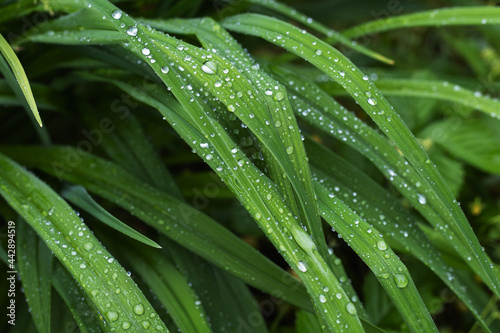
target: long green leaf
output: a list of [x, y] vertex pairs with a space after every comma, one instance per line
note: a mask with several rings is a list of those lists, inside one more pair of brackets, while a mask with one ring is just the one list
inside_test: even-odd
[[284, 4], [273, 0], [244, 0], [246, 1], [277, 12], [301, 23], [302, 25], [320, 32], [328, 37], [328, 43], [339, 43], [346, 47], [351, 48], [354, 50], [374, 59], [390, 64], [394, 64], [393, 60], [388, 58], [350, 40], [341, 34], [334, 30], [329, 28], [324, 25], [301, 13], [300, 13]]
[[98, 204], [87, 192], [82, 186], [66, 186], [62, 192], [62, 196], [74, 204], [78, 206], [105, 224], [119, 232], [146, 245], [156, 248], [162, 248], [158, 244], [116, 218]]
[[482, 6], [480, 7], [463, 7], [439, 9], [427, 11], [404, 15], [394, 16], [369, 22], [346, 30], [342, 32], [346, 37], [355, 38], [364, 35], [401, 28], [415, 27], [420, 26], [437, 26], [441, 27], [445, 26], [462, 25], [496, 25], [500, 24], [500, 8], [492, 6]]
[[40, 236], [48, 247], [78, 282], [96, 307], [105, 317], [109, 328], [121, 332], [129, 328], [140, 331], [146, 327], [155, 327], [160, 331], [167, 331], [165, 326], [159, 319], [152, 307], [124, 270], [104, 248], [71, 208], [51, 189], [45, 184], [16, 163], [0, 154], [0, 192], [12, 208], [16, 210]]
[[31, 109], [31, 110], [39, 125], [42, 127], [42, 123], [34, 97], [29, 84], [29, 81], [23, 68], [20, 62], [15, 53], [10, 46], [3, 36], [0, 33], [0, 51], [3, 55], [11, 67], [14, 74]]
[[[496, 99], [487, 96], [483, 96], [480, 92], [475, 92], [454, 84], [448, 82], [444, 82], [424, 80], [396, 79], [380, 79], [375, 81], [377, 87], [385, 96], [395, 96], [416, 97], [438, 99], [458, 103], [481, 111], [495, 118], [500, 118], [500, 102]], [[338, 87], [333, 87], [327, 91], [335, 95], [343, 95], [347, 94], [345, 90]]]

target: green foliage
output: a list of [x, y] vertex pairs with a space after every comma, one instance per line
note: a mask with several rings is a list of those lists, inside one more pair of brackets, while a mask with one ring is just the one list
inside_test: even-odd
[[[22, 0], [0, 4], [0, 72], [1, 133], [0, 162], [0, 213], [6, 221], [5, 234], [16, 228], [16, 261], [6, 249], [13, 239], [5, 238], [0, 253], [6, 270], [17, 271], [26, 297], [16, 303], [17, 326], [5, 325], [6, 332], [56, 332], [67, 330], [86, 332], [406, 332], [499, 331], [497, 302], [500, 292], [496, 245], [499, 239], [500, 105], [496, 96], [500, 71], [497, 8], [468, 2], [469, 6], [430, 10], [423, 1], [384, 9], [376, 2], [360, 1], [359, 9], [371, 8], [371, 19], [339, 22], [319, 22], [321, 8], [299, 0], [286, 4], [272, 0], [223, 1], [184, 1]], [[35, 100], [42, 111], [43, 129], [18, 110], [24, 108], [42, 125]], [[343, 31], [329, 26], [351, 26]], [[378, 20], [377, 11], [388, 14]], [[7, 292], [1, 302], [10, 302]]]

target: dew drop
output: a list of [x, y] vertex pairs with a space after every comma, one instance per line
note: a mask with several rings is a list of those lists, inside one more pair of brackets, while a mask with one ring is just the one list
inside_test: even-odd
[[278, 91], [274, 96], [274, 100], [279, 101], [283, 100], [284, 98], [284, 93], [280, 91]]
[[376, 99], [369, 97], [367, 100], [368, 103], [373, 106], [377, 105], [377, 103]]
[[408, 279], [405, 274], [394, 274], [394, 279], [396, 283], [396, 284], [399, 288], [403, 288], [407, 286], [408, 284]]
[[322, 294], [319, 295], [319, 300], [321, 303], [325, 303], [327, 301], [326, 297]]
[[234, 105], [228, 105], [227, 108], [229, 112], [235, 112], [236, 109]]
[[125, 321], [122, 323], [122, 328], [126, 330], [130, 328], [131, 326], [131, 324], [129, 322]]
[[218, 67], [217, 63], [214, 63], [216, 62], [210, 60], [210, 61], [205, 62], [201, 67], [202, 71], [206, 73], [211, 75], [217, 73]]
[[420, 194], [417, 195], [419, 203], [422, 204], [426, 204], [426, 199], [424, 195]]
[[384, 242], [386, 241], [381, 240], [377, 242], [377, 248], [382, 251], [388, 250], [386, 249], [388, 248], [386, 243]]
[[144, 314], [144, 306], [141, 304], [136, 304], [133, 309], [134, 313], [138, 315], [140, 315]]
[[150, 52], [149, 48], [143, 48], [142, 50], [142, 54], [147, 56], [148, 54], [149, 56]]
[[302, 272], [306, 272], [307, 270], [307, 268], [304, 262], [300, 261], [299, 261], [297, 266], [300, 271]]
[[138, 31], [137, 27], [133, 26], [131, 26], [126, 30], [128, 31], [126, 31], [128, 35], [133, 37], [136, 36], [137, 36]]
[[315, 52], [316, 55], [321, 56], [323, 52], [321, 51], [323, 50], [317, 49]]
[[150, 326], [150, 322], [148, 321], [142, 321], [142, 322], [141, 324], [144, 329], [148, 329]]
[[117, 314], [119, 313], [113, 312], [108, 312], [107, 316], [110, 321], [113, 322], [117, 320], [119, 315]]
[[357, 312], [356, 308], [353, 303], [351, 303], [349, 302], [346, 306], [346, 308], [347, 312], [353, 315], [355, 315]]
[[89, 242], [89, 243], [84, 244], [84, 249], [88, 251], [91, 251], [94, 245], [93, 244]]
[[286, 149], [287, 154], [290, 154], [288, 155], [292, 154], [294, 149], [293, 146], [288, 146]]
[[111, 16], [115, 19], [117, 20], [121, 18], [122, 16], [122, 11], [120, 10], [116, 10], [112, 12]]
[[161, 69], [162, 73], [167, 74], [169, 71], [170, 70], [168, 66], [163, 66]]

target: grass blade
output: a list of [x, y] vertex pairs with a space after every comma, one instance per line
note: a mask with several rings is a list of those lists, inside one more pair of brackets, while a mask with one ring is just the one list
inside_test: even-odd
[[[423, 80], [395, 79], [378, 79], [375, 83], [378, 89], [386, 96], [397, 96], [412, 97], [429, 98], [448, 101], [461, 104], [478, 110], [495, 118], [500, 118], [500, 102], [496, 99], [487, 96], [483, 96], [481, 93], [472, 91], [457, 85], [447, 82]], [[334, 95], [347, 95], [346, 91], [338, 86], [327, 91]]]
[[87, 192], [84, 187], [80, 186], [71, 185], [65, 187], [62, 191], [62, 196], [77, 206], [81, 208], [103, 223], [123, 234], [131, 238], [154, 248], [162, 248], [157, 243], [127, 225], [112, 215], [98, 204]]
[[[77, 216], [75, 212], [51, 189], [45, 184], [16, 163], [0, 154], [0, 192], [12, 208], [16, 210], [44, 240], [49, 248], [71, 273], [82, 287], [95, 306], [105, 317], [110, 329], [121, 331], [125, 328], [132, 328], [139, 331], [143, 329], [144, 325], [156, 327], [160, 330], [167, 331], [165, 327], [140, 291], [123, 269], [110, 255]], [[12, 179], [24, 180], [13, 184]], [[140, 311], [134, 311], [135, 306], [140, 307]], [[117, 288], [124, 292], [116, 294]], [[113, 308], [107, 307], [109, 303], [113, 304]]]
[[500, 24], [500, 8], [492, 6], [484, 6], [476, 7], [471, 6], [467, 7], [447, 8], [420, 12], [416, 13], [390, 17], [369, 22], [348, 29], [342, 32], [343, 35], [350, 38], [355, 38], [360, 36], [396, 29], [423, 26], [436, 26], [473, 25], [485, 25], [487, 24], [496, 25]]
[[305, 15], [300, 13], [284, 4], [273, 0], [245, 0], [245, 1], [277, 12], [291, 19], [299, 22], [303, 25], [319, 32], [327, 36], [327, 40], [324, 42], [331, 43], [339, 43], [347, 48], [351, 48], [362, 54], [382, 62], [389, 64], [394, 64], [393, 60], [388, 58], [369, 49], [350, 40], [340, 33], [334, 30], [329, 28], [322, 24]]
[[40, 126], [42, 128], [42, 123], [35, 100], [29, 84], [29, 81], [21, 64], [15, 53], [10, 46], [3, 36], [0, 33], [0, 51], [9, 64], [28, 103], [35, 118]]

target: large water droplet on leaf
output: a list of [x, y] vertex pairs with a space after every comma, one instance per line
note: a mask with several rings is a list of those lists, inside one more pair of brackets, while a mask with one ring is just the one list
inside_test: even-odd
[[217, 63], [214, 63], [216, 62], [210, 60], [210, 61], [205, 62], [201, 67], [202, 71], [206, 73], [211, 75], [217, 73], [218, 67]]
[[393, 275], [397, 286], [400, 288], [403, 288], [407, 286], [409, 281], [405, 274], [395, 274]]

